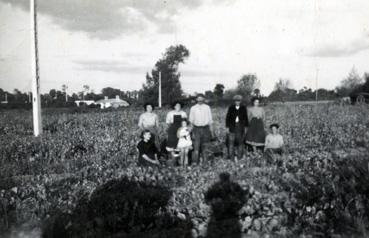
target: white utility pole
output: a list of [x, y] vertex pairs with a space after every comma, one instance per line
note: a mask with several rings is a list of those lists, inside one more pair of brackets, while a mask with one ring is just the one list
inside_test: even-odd
[[318, 74], [319, 70], [317, 67], [316, 74], [316, 96], [315, 94], [316, 98], [316, 102], [318, 102]]
[[158, 104], [159, 108], [163, 107], [162, 106], [162, 98], [161, 93], [162, 95], [161, 88], [161, 71], [159, 71], [159, 89]]
[[65, 89], [64, 87], [65, 91], [64, 89], [65, 97], [66, 102], [68, 102], [68, 97], [67, 92], [68, 86], [65, 85]]
[[40, 89], [39, 73], [38, 56], [38, 50], [37, 27], [37, 0], [30, 0], [30, 9], [31, 31], [31, 62], [32, 84], [32, 90], [33, 120], [34, 136], [38, 136], [38, 135], [42, 134], [42, 123], [41, 112]]

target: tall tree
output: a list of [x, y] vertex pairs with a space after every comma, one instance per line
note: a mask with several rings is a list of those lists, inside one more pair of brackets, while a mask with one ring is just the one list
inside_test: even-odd
[[159, 74], [160, 71], [161, 73], [162, 99], [162, 103], [165, 104], [171, 103], [176, 100], [182, 97], [183, 93], [181, 86], [180, 80], [180, 73], [178, 72], [178, 68], [179, 64], [184, 63], [190, 54], [189, 50], [183, 45], [177, 45], [175, 46], [171, 46], [167, 49], [162, 58], [157, 61], [154, 68], [151, 73], [151, 76], [148, 72], [146, 75], [146, 82], [143, 86], [143, 98], [145, 101], [156, 102], [158, 101]]
[[64, 93], [65, 97], [65, 101], [67, 102], [68, 101], [68, 97], [67, 92], [68, 86], [65, 84], [63, 84], [62, 87], [62, 92]]
[[216, 85], [213, 92], [215, 96], [218, 100], [222, 98], [223, 98], [225, 86], [223, 84], [219, 84], [220, 83], [216, 84]]
[[88, 85], [83, 85], [83, 89], [82, 96], [83, 100], [85, 100], [85, 96], [88, 92], [89, 94], [90, 89], [90, 86]]
[[238, 80], [237, 85], [237, 92], [246, 98], [250, 97], [252, 93], [255, 89], [260, 87], [260, 82], [255, 74], [248, 74], [244, 75]]
[[51, 99], [56, 99], [56, 96], [57, 94], [55, 89], [51, 89], [49, 92], [49, 97], [50, 95]]
[[286, 91], [286, 89], [291, 89], [292, 85], [291, 81], [288, 79], [279, 79], [276, 83], [274, 87], [274, 90], [277, 91], [277, 90]]
[[363, 79], [359, 76], [355, 67], [353, 67], [347, 77], [341, 81], [340, 86], [339, 86], [336, 88], [337, 92], [340, 96], [349, 96], [351, 92], [361, 85], [363, 83]]
[[115, 98], [117, 94], [118, 95], [120, 96], [122, 93], [123, 92], [119, 89], [108, 87], [104, 88], [103, 88], [101, 92], [102, 92], [103, 96], [107, 96], [109, 98]]

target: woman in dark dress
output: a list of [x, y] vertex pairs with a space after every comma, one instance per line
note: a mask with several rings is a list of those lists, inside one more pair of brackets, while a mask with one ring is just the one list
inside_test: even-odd
[[167, 134], [168, 132], [166, 148], [168, 152], [174, 152], [177, 148], [178, 141], [177, 132], [181, 125], [183, 119], [187, 118], [187, 114], [182, 109], [182, 104], [178, 102], [177, 102], [172, 105], [173, 110], [169, 112], [168, 113], [166, 117], [166, 122], [168, 126], [168, 129]]
[[264, 128], [265, 114], [264, 109], [259, 106], [260, 100], [260, 99], [256, 97], [252, 99], [253, 106], [252, 107], [248, 109], [249, 126], [246, 135], [246, 144], [252, 146], [254, 152], [256, 151], [257, 147], [262, 147], [265, 145], [265, 141], [266, 133]]
[[138, 143], [137, 148], [139, 153], [138, 164], [142, 166], [145, 166], [160, 165], [160, 163], [158, 159], [158, 151], [154, 143], [151, 139], [152, 137], [152, 133], [148, 130], [144, 130], [141, 135], [141, 141]]

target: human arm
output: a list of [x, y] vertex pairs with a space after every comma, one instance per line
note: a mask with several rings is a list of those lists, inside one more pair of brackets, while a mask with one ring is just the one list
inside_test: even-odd
[[226, 115], [226, 128], [228, 128], [229, 130], [230, 126], [231, 114], [231, 107], [229, 107]]
[[168, 112], [166, 116], [166, 124], [169, 124], [173, 123], [173, 119], [172, 112]]
[[247, 128], [249, 124], [248, 113], [247, 107], [245, 105], [244, 108], [244, 118], [245, 116], [244, 121], [245, 128]]
[[155, 164], [160, 164], [159, 160], [158, 162], [157, 154], [155, 154], [155, 159], [151, 159], [148, 155], [144, 154], [142, 156], [143, 159], [150, 163]]
[[270, 141], [270, 137], [271, 136], [267, 135], [265, 140], [264, 153], [269, 147]]
[[194, 110], [192, 106], [190, 109], [189, 117], [189, 121], [193, 126], [194, 122]]
[[211, 134], [212, 137], [215, 137], [215, 133], [213, 124], [213, 120], [211, 110], [209, 106], [208, 107], [208, 113], [209, 123], [209, 127]]
[[158, 130], [159, 126], [159, 118], [157, 114], [155, 114], [155, 126]]
[[143, 115], [142, 113], [139, 117], [138, 126], [142, 131], [144, 129], [143, 124]]
[[282, 134], [280, 137], [280, 147], [283, 147], [284, 146], [284, 142]]
[[182, 111], [182, 116], [181, 114], [182, 118], [186, 118], [187, 120], [187, 113], [184, 111]]

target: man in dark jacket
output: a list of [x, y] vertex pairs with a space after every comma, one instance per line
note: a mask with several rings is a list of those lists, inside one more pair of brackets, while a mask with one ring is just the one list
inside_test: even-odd
[[247, 109], [245, 105], [241, 105], [242, 97], [241, 95], [237, 95], [233, 97], [235, 103], [229, 107], [226, 117], [226, 126], [229, 131], [229, 139], [228, 144], [229, 148], [228, 152], [230, 153], [228, 155], [231, 160], [235, 155], [235, 145], [237, 148], [237, 157], [242, 158], [244, 151], [244, 138], [248, 125], [248, 120]]

